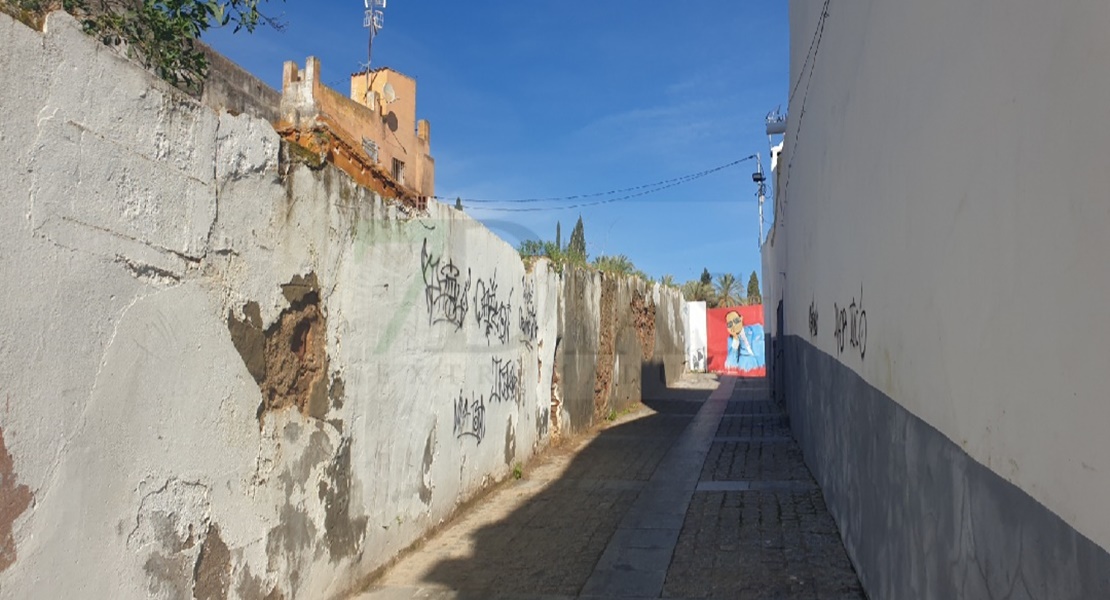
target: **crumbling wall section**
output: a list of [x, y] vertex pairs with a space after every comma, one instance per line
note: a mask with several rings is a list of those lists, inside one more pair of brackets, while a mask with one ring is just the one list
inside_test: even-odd
[[[0, 139], [11, 154], [0, 165], [0, 267], [10, 285], [0, 286], [0, 377], [5, 383], [0, 422], [0, 597], [221, 598], [328, 598], [342, 595], [550, 441], [555, 421], [585, 427], [592, 423], [601, 276], [589, 272], [557, 274], [543, 261], [527, 272], [514, 249], [464, 213], [433, 203], [421, 212], [356, 185], [342, 171], [283, 145], [270, 123], [244, 114], [219, 113], [176, 91], [83, 34], [73, 18], [56, 12], [38, 33], [0, 14], [0, 78], [20, 84], [0, 88]], [[629, 360], [618, 350], [614, 373], [642, 359], [643, 343], [635, 333]], [[584, 413], [566, 381], [588, 386]], [[622, 293], [618, 284], [614, 311], [626, 312]]]
[[685, 367], [681, 293], [676, 289], [649, 283], [634, 277], [607, 274], [585, 269], [568, 268], [563, 277], [563, 293], [565, 308], [560, 318], [562, 344], [557, 354], [559, 386], [557, 392], [568, 414], [569, 426], [572, 431], [581, 431], [628, 408], [640, 400], [646, 391], [660, 392], [682, 375]]
[[201, 102], [217, 111], [225, 111], [234, 115], [245, 114], [272, 122], [277, 121], [280, 117], [281, 94], [263, 81], [205, 44], [198, 43], [199, 48], [209, 62], [209, 67], [202, 91]]

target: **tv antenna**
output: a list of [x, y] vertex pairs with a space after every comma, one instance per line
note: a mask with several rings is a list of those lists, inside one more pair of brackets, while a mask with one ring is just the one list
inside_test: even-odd
[[384, 10], [386, 6], [386, 0], [364, 0], [364, 15], [363, 26], [369, 29], [368, 50], [368, 56], [366, 66], [366, 73], [367, 81], [365, 93], [368, 97], [371, 92], [371, 71], [372, 51], [374, 39], [384, 26]]

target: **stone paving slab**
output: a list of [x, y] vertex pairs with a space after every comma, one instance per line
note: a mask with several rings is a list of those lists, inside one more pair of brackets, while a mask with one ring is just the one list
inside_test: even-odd
[[749, 416], [727, 415], [721, 420], [717, 433], [717, 437], [791, 437], [792, 433], [789, 426], [789, 419], [784, 415], [767, 415]]
[[768, 400], [747, 400], [745, 401], [730, 401], [727, 406], [725, 412], [726, 417], [739, 414], [753, 415], [764, 414], [773, 414], [779, 416], [784, 416], [783, 407], [776, 402]]
[[717, 442], [712, 445], [701, 472], [701, 479], [717, 481], [724, 480], [741, 481], [766, 479], [771, 480], [795, 480], [812, 481], [812, 477], [805, 463], [800, 447], [795, 443], [774, 443], [766, 444], [758, 442]]
[[696, 494], [678, 541], [663, 593], [663, 597], [758, 599], [866, 599], [845, 552], [834, 523], [828, 513], [819, 489], [805, 492], [717, 492]]

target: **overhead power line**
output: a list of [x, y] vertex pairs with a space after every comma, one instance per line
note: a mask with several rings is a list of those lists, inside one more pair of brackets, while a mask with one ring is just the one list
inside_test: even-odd
[[[502, 200], [463, 198], [462, 203], [479, 204], [514, 204], [548, 202], [562, 202], [609, 196], [613, 196], [599, 200], [569, 204], [561, 204], [553, 206], [525, 207], [479, 207], [483, 210], [506, 212], [526, 212], [570, 209], [605, 204], [634, 198], [654, 193], [696, 180], [755, 158], [754, 154], [735, 161], [695, 173], [653, 183], [602, 192], [559, 197], [507, 199]], [[436, 200], [447, 201], [451, 199], [438, 196], [433, 196]]]

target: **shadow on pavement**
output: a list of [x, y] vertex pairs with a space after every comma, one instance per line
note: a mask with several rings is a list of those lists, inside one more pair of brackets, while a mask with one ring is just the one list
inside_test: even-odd
[[425, 575], [425, 581], [456, 591], [455, 598], [577, 596], [591, 574], [622, 519], [657, 466], [713, 390], [707, 389], [654, 389], [643, 402], [649, 409], [642, 417], [605, 428], [574, 457], [565, 471], [526, 503], [499, 522], [481, 528], [472, 534], [473, 552], [469, 558], [441, 560]]

